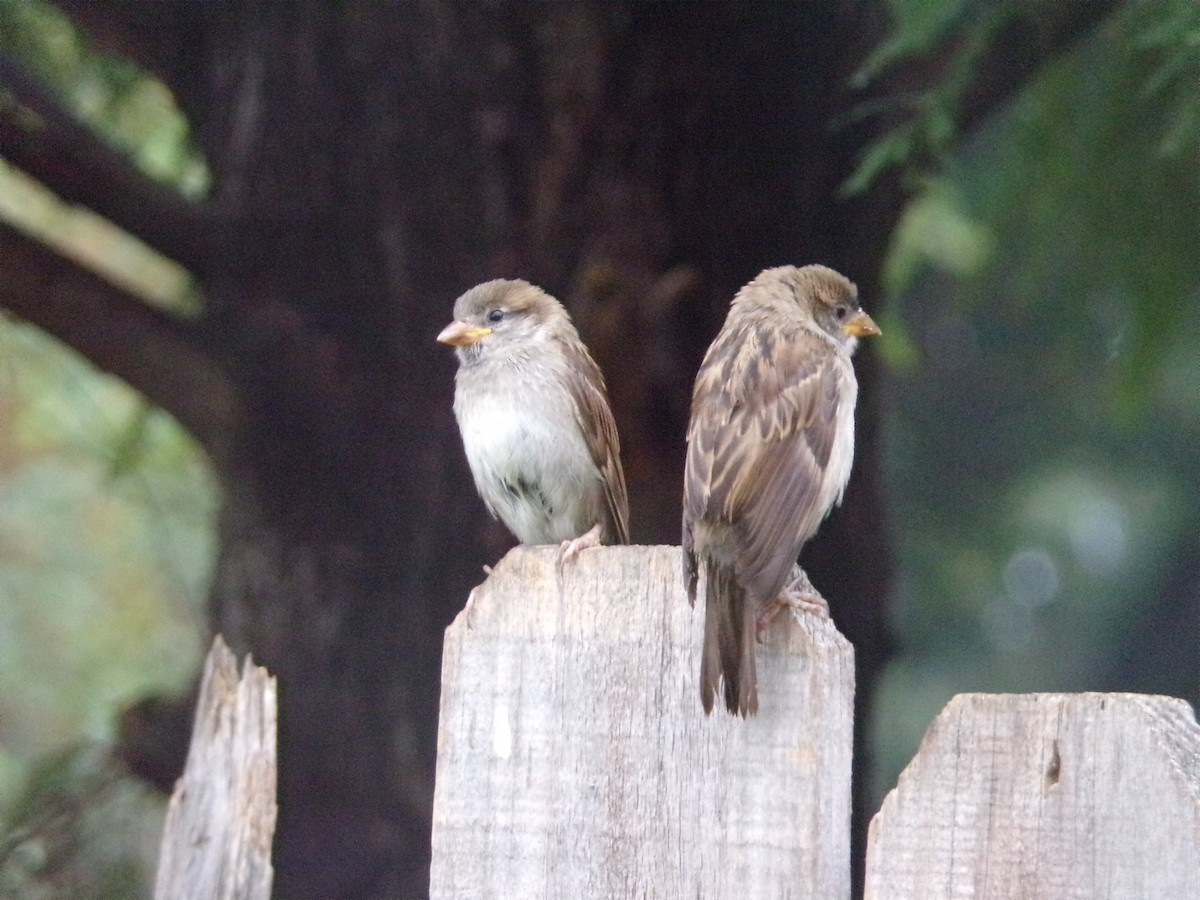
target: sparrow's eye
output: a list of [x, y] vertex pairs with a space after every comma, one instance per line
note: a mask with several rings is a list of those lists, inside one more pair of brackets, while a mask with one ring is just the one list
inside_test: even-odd
[[834, 310], [835, 318], [839, 321], [844, 321], [849, 313], [849, 308], [843, 305], [839, 305]]
[[503, 309], [496, 308], [490, 311], [487, 315], [487, 321], [492, 324], [499, 323], [504, 317], [505, 313]]

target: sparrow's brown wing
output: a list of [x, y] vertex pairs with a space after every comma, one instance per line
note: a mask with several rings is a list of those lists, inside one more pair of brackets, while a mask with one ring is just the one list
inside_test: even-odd
[[601, 475], [610, 527], [610, 539], [621, 544], [629, 544], [629, 518], [627, 494], [620, 457], [618, 432], [610, 407], [602, 374], [590, 355], [581, 344], [570, 348], [570, 366], [567, 387], [572, 397], [577, 420], [593, 460]]
[[733, 524], [737, 539], [736, 567], [740, 584], [757, 601], [771, 598], [782, 588], [802, 546], [826, 511], [818, 509], [823, 479], [834, 441], [841, 374], [833, 350], [822, 340], [803, 329], [759, 320], [723, 331], [706, 356], [694, 392], [685, 480], [684, 519], [685, 542], [690, 523], [702, 519]]

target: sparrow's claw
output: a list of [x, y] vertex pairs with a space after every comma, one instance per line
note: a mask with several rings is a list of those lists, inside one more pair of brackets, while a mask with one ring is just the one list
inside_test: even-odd
[[830, 618], [830, 610], [827, 602], [820, 593], [814, 592], [810, 594], [798, 594], [790, 595], [784, 599], [783, 604], [795, 610], [801, 610], [807, 613], [823, 618]]
[[793, 568], [791, 581], [786, 585], [778, 600], [784, 606], [805, 611], [823, 618], [830, 618], [829, 604], [815, 588], [802, 568], [797, 564]]
[[598, 522], [589, 531], [574, 539], [563, 541], [557, 555], [556, 566], [560, 581], [566, 564], [570, 562], [584, 550], [601, 546], [601, 526]]
[[778, 613], [785, 608], [802, 611], [823, 618], [830, 618], [829, 604], [812, 585], [803, 569], [797, 565], [793, 567], [791, 579], [778, 596], [764, 605], [760, 611], [756, 620], [756, 635], [760, 641], [764, 633]]

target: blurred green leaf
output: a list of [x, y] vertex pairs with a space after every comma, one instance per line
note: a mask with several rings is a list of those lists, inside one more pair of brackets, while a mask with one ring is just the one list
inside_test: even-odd
[[162, 803], [121, 772], [102, 746], [82, 743], [45, 756], [32, 767], [24, 792], [11, 806], [6, 817], [0, 820], [0, 896], [8, 898], [38, 898], [69, 897], [81, 900], [128, 900], [148, 896], [155, 860], [146, 838], [160, 823]]
[[12, 57], [55, 92], [65, 107], [152, 177], [176, 185], [186, 196], [199, 197], [208, 192], [210, 181], [206, 165], [190, 139], [187, 121], [175, 104], [168, 89], [127, 60], [95, 52], [66, 16], [45, 0], [0, 0], [0, 52]]
[[868, 145], [854, 171], [840, 189], [842, 196], [854, 196], [866, 192], [881, 174], [894, 167], [900, 167], [913, 156], [916, 143], [912, 129], [899, 129]]
[[902, 293], [928, 265], [955, 275], [968, 276], [980, 272], [992, 256], [995, 240], [986, 224], [971, 217], [966, 208], [960, 187], [946, 180], [927, 182], [927, 186], [907, 207], [893, 233], [884, 268], [884, 284], [891, 293]]
[[902, 318], [889, 306], [875, 317], [881, 331], [877, 344], [881, 358], [890, 371], [897, 374], [912, 374], [920, 367], [920, 350]]
[[1158, 143], [1158, 151], [1166, 156], [1179, 156], [1195, 151], [1200, 142], [1200, 105], [1197, 101], [1197, 87], [1200, 83], [1200, 5], [1190, 0], [1163, 0], [1154, 4], [1141, 4], [1142, 8], [1133, 11], [1136, 50], [1143, 52], [1150, 66], [1143, 88], [1143, 98], [1161, 103], [1165, 109], [1166, 126]]
[[869, 54], [853, 77], [853, 86], [863, 88], [896, 65], [914, 57], [927, 55], [945, 43], [947, 37], [957, 28], [972, 5], [970, 0], [946, 0], [942, 2], [929, 2], [925, 0], [889, 0], [887, 6], [891, 21], [887, 38]]

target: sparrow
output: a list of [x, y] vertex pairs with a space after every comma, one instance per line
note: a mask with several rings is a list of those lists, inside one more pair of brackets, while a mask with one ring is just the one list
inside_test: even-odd
[[453, 408], [477, 491], [494, 518], [500, 519], [522, 544], [560, 544], [559, 567], [584, 549], [603, 543], [629, 543], [628, 504], [617, 431], [601, 372], [581, 340], [565, 308], [553, 297], [526, 281], [497, 279], [480, 284], [460, 296], [454, 304], [454, 319], [436, 338], [455, 347], [458, 360]]
[[706, 354], [695, 380], [687, 438], [682, 526], [684, 573], [690, 603], [694, 606], [701, 569], [706, 579], [705, 623], [700, 675], [701, 701], [707, 715], [723, 682], [724, 703], [731, 714], [754, 715], [758, 708], [754, 652], [758, 632], [783, 605], [828, 608], [795, 564], [803, 546], [845, 490], [852, 465], [857, 384], [851, 360], [858, 338], [880, 333], [872, 318], [860, 308], [855, 285], [839, 273], [822, 265], [765, 269], [736, 294], [722, 328]]

